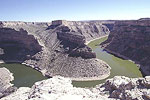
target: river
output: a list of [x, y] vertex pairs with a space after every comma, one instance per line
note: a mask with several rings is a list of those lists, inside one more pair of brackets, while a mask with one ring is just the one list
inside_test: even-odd
[[105, 41], [105, 39], [106, 41], [108, 37], [104, 37], [99, 39], [98, 39], [90, 42], [88, 45], [88, 46], [92, 48], [92, 49], [96, 54], [97, 58], [102, 60], [109, 64], [109, 65], [111, 68], [111, 73], [109, 77], [103, 80], [91, 81], [73, 81], [73, 83], [72, 84], [77, 87], [93, 87], [98, 84], [105, 82], [106, 79], [111, 78], [115, 76], [126, 76], [131, 78], [142, 77], [142, 75], [137, 66], [137, 65], [130, 61], [126, 60], [124, 60], [113, 55], [108, 53], [107, 52], [103, 50], [104, 49], [100, 47], [99, 44]]
[[[127, 60], [124, 60], [120, 58], [116, 57], [111, 54], [110, 54], [105, 51], [102, 50], [104, 49], [99, 46], [97, 46], [108, 38], [106, 37], [92, 41], [87, 45], [92, 48], [92, 49], [96, 54], [97, 58], [98, 58], [104, 61], [110, 65], [111, 69], [111, 73], [109, 77], [107, 78], [111, 78], [115, 76], [121, 75], [129, 77], [142, 77], [142, 76], [141, 72], [140, 72], [138, 67], [134, 63]], [[1, 67], [5, 67], [10, 70], [11, 74], [12, 72], [14, 77], [15, 78], [13, 82], [12, 82], [15, 86], [20, 87], [30, 87], [36, 82], [47, 78], [45, 77], [39, 72], [35, 70], [30, 67], [28, 67], [24, 65], [16, 63], [8, 63], [6, 64], [0, 64]], [[102, 80], [92, 81], [73, 81], [72, 84], [77, 87], [94, 87], [96, 85], [101, 83], [105, 81], [106, 79]]]
[[10, 83], [13, 83], [15, 86], [20, 87], [30, 87], [36, 82], [44, 79], [48, 79], [39, 72], [30, 67], [28, 67], [28, 66], [17, 63], [8, 63], [6, 64], [0, 64], [1, 67], [7, 67], [5, 68], [9, 69], [10, 72], [13, 73], [14, 79], [15, 80]]

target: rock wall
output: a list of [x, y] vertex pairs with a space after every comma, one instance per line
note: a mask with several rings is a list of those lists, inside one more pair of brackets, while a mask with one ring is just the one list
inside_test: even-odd
[[[81, 33], [69, 32], [58, 32], [57, 35], [60, 40], [68, 41], [78, 45], [82, 45], [80, 46], [84, 45], [84, 44], [86, 41], [85, 37], [82, 35], [79, 34]], [[77, 34], [79, 35], [76, 35]]]
[[135, 61], [135, 63], [139, 64], [140, 66], [141, 72], [142, 70], [143, 75], [150, 75], [150, 60], [149, 62], [150, 56], [150, 24], [150, 20], [135, 20], [133, 21], [120, 21], [116, 22], [113, 30], [110, 35], [109, 34], [108, 40], [103, 43], [103, 46], [105, 46], [105, 50], [109, 51], [109, 52], [121, 57]]
[[5, 62], [22, 62], [26, 60], [27, 59], [32, 59], [30, 58], [38, 52], [42, 50], [42, 46], [40, 46], [38, 42], [34, 37], [33, 35], [28, 35], [27, 31], [26, 31], [22, 29], [21, 29], [18, 31], [15, 30], [11, 28], [0, 28], [0, 49], [1, 49], [0, 51], [3, 51], [3, 53], [1, 52], [2, 54], [0, 55], [0, 59], [4, 61]]
[[[55, 22], [49, 23], [45, 23], [23, 22], [1, 22], [2, 24], [2, 28], [0, 28], [1, 34], [2, 37], [0, 37], [1, 49], [3, 49], [4, 50], [5, 56], [4, 54], [0, 55], [0, 60], [6, 61], [5, 57], [6, 58], [9, 57], [9, 61], [12, 60], [10, 55], [8, 54], [12, 54], [17, 55], [16, 58], [20, 57], [21, 61], [17, 61], [32, 67], [40, 71], [45, 75], [50, 77], [52, 76], [59, 75], [67, 77], [78, 78], [89, 77], [87, 78], [94, 77], [99, 77], [103, 75], [105, 76], [105, 79], [110, 73], [110, 67], [104, 62], [96, 59], [95, 56], [96, 57], [95, 53], [93, 53], [91, 49], [84, 44], [84, 42], [104, 35], [109, 34], [109, 29], [100, 22], [79, 22], [65, 21], [65, 24], [64, 22], [57, 21]], [[11, 51], [16, 51], [16, 48], [12, 49], [12, 45], [14, 48], [14, 44], [18, 49], [19, 47], [19, 52], [11, 53], [13, 52]], [[8, 41], [12, 43], [13, 44], [7, 43], [1, 43], [5, 40], [4, 39], [8, 42]], [[6, 50], [9, 52], [5, 52]], [[14, 62], [16, 61], [15, 59]]]
[[64, 24], [65, 26], [68, 22], [65, 20], [54, 20], [56, 21], [52, 21], [52, 25], [54, 26], [58, 26]]
[[[53, 29], [57, 26], [61, 26], [60, 27], [62, 26], [67, 26], [68, 27], [70, 31], [78, 33], [81, 33], [79, 34], [85, 36], [86, 40], [87, 41], [88, 41], [101, 36], [108, 35], [110, 31], [109, 32], [109, 28], [105, 25], [102, 24], [112, 24], [115, 22], [110, 22], [112, 23], [105, 21], [63, 21], [62, 24], [59, 24], [55, 25], [52, 24], [48, 27]], [[63, 27], [65, 28], [67, 27]], [[63, 29], [62, 27], [61, 29]]]
[[107, 26], [110, 32], [111, 31], [112, 31], [114, 27], [114, 23], [103, 23], [103, 25]]
[[[81, 35], [79, 34], [81, 33], [69, 32], [59, 32], [57, 33], [58, 39], [60, 39], [62, 41], [66, 41], [61, 43], [66, 46], [67, 46], [67, 49], [65, 51], [70, 55], [68, 56], [78, 57], [87, 58], [85, 59], [90, 58], [96, 58], [96, 55], [93, 51], [92, 53], [92, 49], [91, 49], [87, 46], [85, 44], [86, 41], [85, 36]], [[69, 42], [71, 43], [68, 43]]]

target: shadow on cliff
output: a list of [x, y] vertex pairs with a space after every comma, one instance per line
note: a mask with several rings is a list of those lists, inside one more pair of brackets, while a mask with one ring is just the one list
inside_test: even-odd
[[28, 59], [34, 59], [31, 57], [37, 53], [42, 50], [42, 48], [39, 44], [37, 40], [35, 39], [33, 35], [28, 35], [27, 31], [26, 31], [22, 29], [21, 29], [18, 31], [15, 30], [10, 28], [0, 28], [0, 60], [3, 60], [5, 62], [18, 62], [22, 63], [24, 61]]

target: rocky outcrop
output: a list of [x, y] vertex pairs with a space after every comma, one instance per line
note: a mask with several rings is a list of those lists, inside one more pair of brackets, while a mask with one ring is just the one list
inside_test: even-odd
[[10, 83], [10, 82], [14, 80], [14, 78], [12, 74], [13, 73], [9, 73], [11, 72], [7, 69], [5, 68], [0, 68], [0, 98], [5, 96], [8, 95], [16, 90], [16, 88], [12, 86], [14, 85]]
[[113, 30], [110, 35], [109, 34], [108, 40], [103, 43], [103, 46], [105, 46], [105, 50], [118, 56], [122, 57], [126, 59], [130, 59], [135, 62], [135, 63], [140, 65], [140, 68], [144, 76], [145, 75], [150, 75], [150, 60], [149, 62], [150, 56], [150, 51], [149, 53], [150, 47], [150, 27], [150, 20], [144, 20], [140, 19], [142, 20], [126, 21], [119, 21], [115, 23], [115, 26]]
[[130, 78], [122, 76], [115, 76], [114, 78], [106, 80], [107, 81], [103, 84], [99, 85], [94, 89], [93, 90], [93, 91], [98, 92], [102, 95], [104, 95], [110, 98], [115, 98], [121, 100], [149, 100], [150, 98], [150, 76], [146, 76], [145, 78]]
[[0, 55], [4, 54], [4, 50], [0, 48]]
[[98, 85], [94, 88], [88, 89], [83, 88], [79, 88], [73, 87], [73, 86], [70, 79], [61, 77], [59, 76], [55, 76], [55, 77], [45, 80], [37, 82], [30, 88], [26, 87], [20, 87], [17, 91], [13, 93], [8, 96], [2, 98], [1, 100], [50, 100], [71, 100], [77, 99], [80, 100], [149, 100], [150, 98], [150, 76], [146, 76], [145, 78], [130, 78], [122, 76], [115, 76], [115, 77], [111, 79], [107, 79], [105, 83]]
[[22, 88], [22, 87], [18, 89], [15, 93], [13, 93], [10, 95], [1, 99], [2, 100], [61, 100], [75, 100], [73, 99], [82, 100], [98, 100], [102, 99], [105, 100], [109, 100], [103, 96], [99, 95], [97, 94], [99, 93], [93, 93], [88, 89], [79, 88], [73, 87], [73, 86], [70, 79], [64, 79], [66, 78], [55, 76], [57, 77], [50, 78], [52, 79], [45, 80], [38, 82], [37, 82], [33, 85], [31, 89], [27, 88]]
[[37, 53], [42, 50], [42, 47], [34, 37], [33, 35], [28, 35], [27, 31], [26, 31], [22, 29], [21, 29], [18, 31], [15, 30], [10, 28], [0, 28], [0, 53], [1, 51], [0, 59], [4, 61], [5, 62], [22, 62], [26, 60], [27, 59], [31, 59], [31, 57]]
[[[109, 33], [110, 32], [108, 27], [102, 24], [105, 24], [103, 23], [108, 24], [107, 20], [106, 22], [96, 21], [86, 21], [88, 22], [80, 21], [65, 21], [58, 20], [56, 21], [51, 22], [56, 24], [53, 25], [52, 23], [49, 27], [50, 30], [52, 26], [53, 28], [51, 29], [53, 29], [59, 26], [60, 27], [65, 31], [69, 29], [69, 31], [75, 32], [76, 33], [80, 33], [77, 35], [81, 35], [85, 36], [86, 41], [88, 41], [101, 36], [108, 35]], [[115, 22], [110, 23], [112, 24]]]
[[138, 20], [150, 20], [150, 18], [141, 18]]
[[71, 50], [70, 54], [68, 55], [75, 57], [77, 57], [82, 56], [80, 57], [88, 59], [91, 58], [96, 58], [96, 55], [93, 51], [92, 53], [92, 49], [87, 46], [83, 46], [85, 47], [80, 47], [79, 49], [75, 49]]
[[[109, 34], [109, 30], [104, 24], [103, 26], [101, 22], [80, 22], [64, 21], [58, 20], [60, 21], [53, 21], [52, 23], [48, 23], [14, 22], [0, 22], [2, 23], [2, 27], [0, 29], [0, 49], [1, 47], [0, 60], [2, 62], [20, 62], [27, 65], [32, 67], [40, 71], [45, 75], [51, 77], [51, 76], [60, 75], [65, 77], [78, 78], [86, 78], [105, 76], [104, 78], [110, 74], [110, 67], [104, 62], [96, 59], [96, 55], [95, 54], [89, 47], [84, 44], [85, 42], [98, 37]], [[2, 55], [2, 51], [4, 51], [3, 53]]]
[[86, 41], [86, 38], [82, 35], [79, 34], [81, 33], [69, 32], [58, 32], [57, 34], [59, 39], [62, 40], [71, 42], [78, 45], [83, 46]]
[[114, 23], [103, 23], [103, 25], [107, 26], [110, 32], [111, 31], [112, 31], [114, 27]]
[[3, 23], [1, 21], [0, 24], [0, 28], [3, 27]]
[[[81, 56], [83, 58], [89, 59], [90, 58], [96, 58], [96, 55], [93, 51], [92, 53], [92, 49], [85, 45], [86, 40], [85, 36], [81, 35], [79, 34], [81, 33], [69, 32], [59, 32], [57, 33], [58, 39], [60, 39], [62, 41], [66, 41], [61, 43], [66, 46], [67, 46], [66, 51], [69, 55], [70, 56], [76, 57], [80, 57]], [[67, 43], [70, 42], [69, 44]]]
[[51, 30], [52, 29], [53, 29], [58, 26], [61, 25], [66, 25], [68, 22], [65, 20], [56, 20], [51, 22], [53, 23], [50, 25]]

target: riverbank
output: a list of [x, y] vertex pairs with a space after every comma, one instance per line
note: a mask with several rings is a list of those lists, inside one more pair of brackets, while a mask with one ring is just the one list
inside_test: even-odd
[[104, 50], [113, 55], [121, 58], [125, 60], [127, 60], [137, 65], [137, 66], [141, 72], [142, 74], [142, 76], [146, 76], [144, 72], [147, 72], [142, 70], [146, 70], [141, 68], [144, 68], [142, 67], [141, 67], [140, 63], [136, 61], [131, 60], [130, 58], [120, 54], [116, 52], [114, 52], [108, 49], [104, 48]]
[[90, 41], [86, 41], [86, 43], [84, 44], [88, 45], [89, 43], [98, 39], [100, 39], [108, 36], [109, 35], [105, 35], [91, 40]]
[[[73, 81], [92, 81], [101, 80], [105, 79], [110, 76], [110, 70], [109, 73], [107, 73], [103, 75], [95, 77], [83, 77], [79, 78], [67, 77], [69, 78]], [[28, 66], [29, 66], [38, 71], [42, 73], [42, 75], [47, 77], [49, 76], [45, 74], [48, 74], [46, 72], [48, 71], [44, 70], [41, 70], [37, 68], [36, 68], [32, 65], [30, 65], [26, 63], [21, 63]], [[109, 36], [107, 35], [103, 36], [102, 36], [91, 40], [86, 42], [85, 44], [88, 45], [89, 43], [98, 39], [99, 39]], [[105, 65], [109, 67], [107, 68], [110, 69], [112, 68], [105, 62], [101, 60], [96, 58], [96, 60], [100, 62], [101, 63], [107, 64]], [[51, 77], [53, 77], [52, 75]]]
[[[98, 77], [88, 77], [78, 78], [74, 78], [68, 77], [73, 81], [94, 81], [101, 80], [105, 79], [110, 76], [110, 72], [106, 74]], [[86, 42], [85, 44], [87, 45], [91, 42], [102, 38], [108, 37], [108, 35], [104, 35], [106, 36], [102, 36], [91, 40]], [[101, 60], [103, 62], [107, 64], [107, 67], [108, 65], [110, 70], [112, 68], [105, 62]], [[101, 59], [96, 59], [99, 60]]]
[[106, 62], [110, 67], [111, 65], [111, 72], [108, 78], [107, 78], [102, 80], [84, 81], [86, 82], [82, 81], [73, 81], [73, 85], [77, 87], [93, 87], [98, 84], [104, 83], [107, 80], [105, 79], [112, 78], [115, 76], [124, 76], [132, 78], [135, 78], [142, 77], [142, 75], [139, 69], [136, 64], [135, 64], [132, 62], [128, 60], [123, 59], [120, 57], [115, 56], [112, 54], [105, 51], [104, 48], [103, 48], [98, 44], [100, 44], [106, 40], [107, 40], [107, 37], [103, 37], [105, 38], [98, 39], [93, 41], [88, 44], [89, 47], [92, 48], [93, 52], [95, 52], [97, 58], [102, 60]]
[[110, 76], [110, 73], [108, 73], [108, 74], [100, 76], [101, 77], [91, 77], [79, 78], [69, 78], [73, 81], [92, 81], [101, 80], [105, 79]]
[[43, 69], [44, 70], [39, 70], [41, 69], [37, 67], [33, 67], [35, 66], [24, 62], [22, 62], [18, 60], [10, 60], [6, 61], [0, 60], [0, 64], [14, 63], [16, 63], [24, 65], [27, 67], [29, 67], [39, 72], [44, 76], [47, 77], [46, 75], [46, 71]]
[[[78, 78], [74, 78], [68, 77], [73, 81], [92, 81], [101, 80], [105, 79], [110, 76], [110, 71], [109, 72], [100, 76], [92, 77], [84, 77]], [[99, 59], [95, 59], [100, 62], [101, 62], [106, 65], [108, 69], [111, 70], [111, 67], [105, 62]]]
[[28, 66], [24, 65], [20, 63], [2, 63], [4, 64], [0, 64], [1, 69], [3, 67], [4, 67], [8, 69], [12, 74], [13, 72], [14, 80], [13, 79], [12, 84], [14, 84], [14, 86], [19, 87], [31, 87], [35, 82], [46, 79], [48, 78], [44, 76], [41, 74], [42, 73]]

